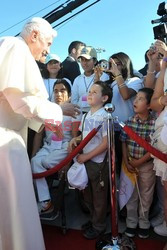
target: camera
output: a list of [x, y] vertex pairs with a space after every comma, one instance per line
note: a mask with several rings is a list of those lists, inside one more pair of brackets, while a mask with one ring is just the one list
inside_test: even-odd
[[109, 68], [109, 64], [108, 61], [102, 61], [100, 64], [100, 68], [105, 71], [106, 70], [110, 69]]
[[161, 2], [163, 3], [160, 3], [158, 7], [157, 13], [159, 16], [163, 16], [159, 19], [153, 20], [150, 22], [153, 24], [158, 23], [162, 23], [157, 26], [153, 27], [154, 37], [154, 39], [158, 39], [163, 41], [164, 43], [166, 38], [167, 40], [167, 4], [165, 2]]
[[156, 48], [154, 44], [152, 43], [149, 49], [150, 49], [154, 52], [156, 52]]

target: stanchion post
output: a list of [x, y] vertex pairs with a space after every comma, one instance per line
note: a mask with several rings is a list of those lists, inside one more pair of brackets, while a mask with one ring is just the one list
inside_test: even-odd
[[104, 108], [108, 114], [107, 125], [107, 130], [108, 148], [108, 152], [109, 170], [109, 174], [110, 192], [111, 212], [111, 239], [112, 245], [110, 245], [103, 247], [103, 250], [112, 249], [120, 249], [118, 243], [118, 236], [119, 238], [118, 229], [118, 225], [117, 206], [117, 197], [116, 190], [117, 190], [116, 186], [116, 182], [115, 153], [115, 148], [114, 129], [114, 119], [112, 115], [115, 109], [114, 105], [110, 103], [111, 104], [106, 104]]
[[97, 240], [96, 245], [96, 250], [120, 250], [129, 249], [134, 250], [136, 249], [135, 244], [132, 239], [128, 238], [127, 236], [123, 234], [120, 236], [118, 233], [118, 224], [117, 203], [117, 196], [116, 173], [115, 154], [115, 150], [114, 129], [114, 120], [115, 120], [112, 115], [115, 109], [113, 104], [106, 104], [105, 107], [104, 107], [108, 114], [107, 125], [107, 129], [108, 149], [109, 171], [110, 194], [111, 208], [111, 234], [107, 234], [102, 237], [101, 239]]

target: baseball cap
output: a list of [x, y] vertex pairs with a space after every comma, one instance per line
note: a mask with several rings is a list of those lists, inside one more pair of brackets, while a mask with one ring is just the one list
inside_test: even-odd
[[77, 58], [83, 57], [89, 60], [89, 59], [96, 58], [97, 60], [97, 53], [95, 49], [91, 46], [85, 46], [81, 51], [80, 56]]
[[55, 61], [61, 62], [60, 57], [58, 55], [54, 54], [48, 54], [46, 58], [45, 64], [46, 64], [50, 61], [53, 60], [57, 60]]
[[81, 164], [77, 162], [75, 162], [70, 168], [67, 173], [67, 177], [68, 181], [71, 186], [80, 190], [81, 190], [85, 189], [88, 183], [88, 178], [85, 166], [84, 164]]

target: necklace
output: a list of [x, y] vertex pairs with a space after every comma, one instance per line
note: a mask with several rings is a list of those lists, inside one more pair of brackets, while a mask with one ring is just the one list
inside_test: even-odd
[[90, 81], [88, 85], [87, 86], [86, 80], [86, 76], [84, 76], [84, 81], [86, 92], [87, 93], [89, 88], [93, 82], [94, 80], [94, 74], [93, 77]]

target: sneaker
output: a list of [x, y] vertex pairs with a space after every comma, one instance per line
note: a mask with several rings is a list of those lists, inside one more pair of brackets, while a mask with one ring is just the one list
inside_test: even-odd
[[51, 202], [51, 200], [47, 201], [43, 201], [38, 203], [38, 210], [39, 214], [48, 213], [49, 213], [53, 212], [54, 208]]
[[135, 236], [136, 232], [136, 228], [131, 228], [127, 227], [125, 231], [125, 235], [131, 238]]
[[142, 239], [145, 239], [149, 237], [149, 229], [147, 229], [139, 228], [138, 233], [138, 237]]
[[159, 214], [151, 219], [150, 223], [152, 227], [155, 227], [163, 223], [164, 219], [164, 215], [161, 211]]
[[98, 231], [92, 227], [89, 227], [83, 234], [84, 237], [88, 239], [95, 239], [104, 233], [104, 231], [101, 231], [103, 232]]
[[162, 224], [155, 227], [154, 228], [154, 232], [158, 234], [159, 235], [163, 236], [167, 236], [167, 225], [165, 221], [162, 223]]

